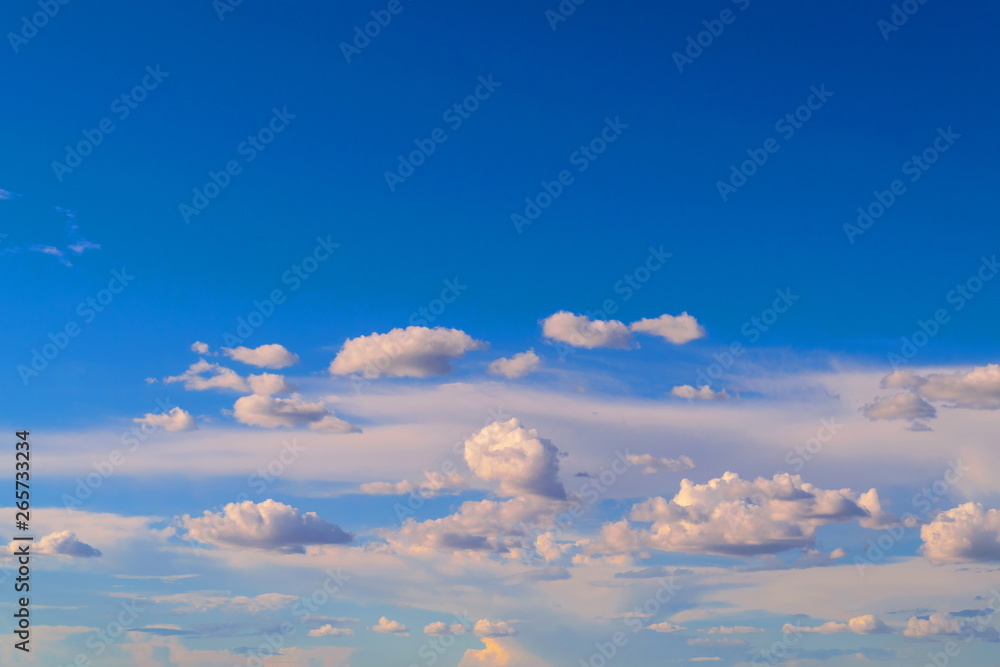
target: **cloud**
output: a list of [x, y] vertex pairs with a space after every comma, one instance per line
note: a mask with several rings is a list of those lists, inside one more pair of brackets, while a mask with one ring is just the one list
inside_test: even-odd
[[398, 636], [409, 636], [409, 628], [403, 624], [397, 621], [391, 620], [384, 616], [382, 616], [377, 625], [370, 627], [374, 632], [382, 634], [394, 634]]
[[671, 501], [661, 497], [651, 498], [633, 506], [630, 515], [632, 521], [651, 524], [650, 528], [634, 530], [624, 522], [604, 525], [600, 539], [592, 543], [591, 548], [605, 548], [620, 552], [634, 551], [635, 545], [667, 551], [710, 553], [729, 555], [754, 555], [776, 553], [789, 549], [810, 547], [814, 544], [816, 527], [856, 519], [865, 527], [885, 526], [892, 519], [882, 511], [875, 488], [863, 494], [855, 494], [848, 489], [825, 490], [801, 481], [800, 476], [781, 473], [770, 479], [742, 480], [737, 473], [727, 472], [721, 477], [700, 485], [684, 478], [677, 493]]
[[403, 495], [416, 494], [423, 498], [432, 498], [458, 491], [467, 487], [465, 479], [460, 473], [428, 470], [424, 472], [425, 480], [418, 482], [402, 481], [397, 483], [381, 482], [362, 483], [359, 488], [361, 494], [376, 495]]
[[198, 354], [203, 355], [209, 354], [209, 347], [206, 343], [199, 341], [195, 341], [190, 347], [190, 349]]
[[185, 389], [196, 391], [215, 389], [226, 389], [241, 392], [245, 392], [250, 390], [249, 386], [244, 379], [231, 369], [201, 359], [189, 367], [182, 375], [166, 377], [162, 380], [166, 383], [173, 383], [182, 382]]
[[558, 499], [566, 499], [565, 490], [558, 479], [559, 465], [559, 451], [550, 441], [539, 437], [535, 429], [525, 429], [515, 417], [503, 422], [499, 421], [493, 422], [476, 433], [465, 442], [465, 460], [474, 474], [484, 480], [499, 482], [498, 494], [510, 496], [529, 494]]
[[485, 644], [485, 649], [467, 649], [457, 667], [552, 667], [549, 663], [526, 651], [515, 640], [508, 638], [491, 638], [485, 637], [480, 639]]
[[725, 646], [730, 647], [741, 646], [745, 646], [749, 644], [748, 640], [740, 639], [723, 638], [719, 639], [699, 638], [692, 638], [687, 640], [686, 644], [693, 646]]
[[385, 334], [374, 334], [346, 340], [329, 367], [329, 372], [334, 375], [344, 375], [362, 372], [365, 378], [374, 378], [382, 376], [422, 378], [445, 375], [451, 372], [451, 361], [469, 351], [486, 349], [488, 345], [484, 342], [476, 340], [461, 330], [440, 327], [432, 328], [413, 326], [403, 329], [396, 328]]
[[175, 407], [167, 412], [159, 413], [148, 413], [140, 418], [134, 418], [133, 422], [147, 426], [161, 428], [167, 431], [173, 432], [195, 430], [197, 426], [194, 419], [190, 413], [178, 407]]
[[922, 526], [920, 533], [922, 544], [920, 551], [931, 562], [937, 564], [968, 561], [986, 562], [1000, 560], [1000, 509], [986, 509], [979, 503], [969, 502], [937, 514], [931, 522]]
[[862, 408], [863, 415], [872, 420], [921, 419], [935, 418], [936, 414], [935, 408], [917, 395], [910, 393], [900, 393], [894, 395], [880, 398]]
[[697, 388], [690, 385], [674, 386], [671, 391], [671, 395], [681, 398], [689, 399], [708, 400], [727, 400], [731, 397], [724, 389], [717, 392], [712, 391], [708, 385], [704, 385]]
[[330, 624], [326, 624], [318, 628], [313, 629], [308, 632], [308, 636], [313, 637], [328, 637], [351, 636], [355, 634], [353, 629], [335, 627]]
[[645, 318], [631, 324], [628, 328], [633, 332], [640, 332], [658, 336], [674, 344], [683, 344], [706, 336], [706, 331], [697, 321], [694, 317], [685, 312], [678, 316], [673, 316], [666, 314], [654, 319]]
[[914, 616], [909, 619], [906, 627], [903, 631], [904, 636], [912, 638], [921, 638], [933, 636], [960, 635], [967, 626], [979, 626], [975, 619], [970, 619], [958, 617], [946, 612], [934, 612], [924, 619]]
[[782, 628], [782, 633], [803, 634], [831, 634], [849, 632], [856, 634], [875, 634], [891, 632], [890, 628], [874, 615], [871, 614], [852, 618], [846, 623], [828, 622], [818, 626], [796, 626], [792, 624], [785, 624]]
[[645, 629], [660, 633], [671, 633], [686, 630], [686, 628], [666, 621], [649, 625]]
[[223, 591], [198, 591], [174, 594], [152, 596], [148, 599], [153, 603], [168, 605], [176, 612], [201, 614], [213, 610], [224, 610], [228, 611], [253, 614], [266, 611], [274, 611], [287, 608], [300, 599], [295, 596], [275, 593], [262, 594], [252, 597], [242, 596], [220, 595]]
[[426, 635], [435, 636], [440, 636], [459, 635], [466, 632], [466, 627], [461, 624], [455, 624], [449, 625], [441, 621], [428, 624], [423, 631]]
[[633, 465], [645, 466], [642, 473], [651, 474], [664, 470], [675, 472], [679, 471], [692, 469], [695, 467], [693, 462], [688, 456], [682, 455], [675, 459], [656, 457], [650, 454], [627, 454], [626, 459]]
[[589, 349], [598, 348], [608, 348], [627, 349], [633, 347], [632, 337], [627, 326], [622, 322], [615, 320], [592, 320], [586, 316], [573, 314], [567, 311], [560, 311], [543, 320], [543, 336], [576, 347]]
[[[66, 530], [49, 534], [43, 537], [30, 550], [37, 555], [65, 556], [77, 558], [91, 558], [103, 556], [101, 551], [79, 540], [73, 532]], [[9, 547], [11, 553], [17, 553], [18, 545], [24, 543], [20, 541], [12, 541]]]
[[517, 630], [504, 621], [493, 621], [486, 619], [479, 619], [475, 624], [473, 628], [473, 632], [477, 637], [484, 638], [486, 637], [491, 638], [517, 635]]
[[707, 634], [722, 634], [726, 635], [737, 634], [758, 634], [767, 632], [764, 629], [751, 626], [717, 626], [706, 629], [704, 629], [698, 631]]
[[323, 401], [307, 402], [298, 397], [284, 398], [255, 394], [239, 398], [235, 403], [233, 414], [238, 421], [245, 424], [267, 428], [307, 426], [313, 430], [330, 433], [344, 433], [357, 432], [358, 428], [332, 415]]
[[950, 402], [952, 407], [987, 410], [1000, 409], [1000, 364], [990, 364], [985, 366], [975, 367], [970, 371], [947, 374], [931, 374], [922, 378], [917, 375], [916, 391], [929, 400]]
[[249, 500], [239, 503], [228, 503], [219, 514], [207, 511], [200, 517], [183, 516], [180, 524], [187, 529], [190, 538], [222, 547], [246, 547], [290, 553], [304, 553], [304, 545], [319, 545], [342, 544], [350, 542], [354, 535], [341, 529], [338, 525], [329, 523], [313, 512], [302, 513], [296, 508], [269, 499], [257, 504]]
[[278, 394], [286, 394], [294, 391], [295, 387], [287, 382], [283, 375], [267, 373], [253, 375], [248, 375], [247, 381], [251, 390], [254, 394], [268, 396]]
[[501, 375], [510, 379], [516, 379], [527, 375], [539, 369], [541, 365], [541, 358], [535, 353], [533, 349], [529, 349], [528, 351], [516, 354], [509, 358], [500, 358], [490, 363], [487, 368], [488, 373], [496, 375]]
[[280, 344], [266, 344], [255, 348], [249, 348], [241, 346], [234, 348], [222, 348], [223, 354], [232, 359], [248, 365], [272, 369], [279, 369], [296, 364], [299, 360], [299, 356], [292, 353]]
[[16, 198], [22, 196], [18, 194], [4, 189], [0, 189], [0, 200], [12, 200]]

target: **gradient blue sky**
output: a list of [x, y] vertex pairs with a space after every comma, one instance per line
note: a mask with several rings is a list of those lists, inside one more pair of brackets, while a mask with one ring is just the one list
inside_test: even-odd
[[[996, 351], [1000, 282], [985, 281], [972, 298], [954, 296], [1000, 249], [995, 223], [997, 6], [986, 1], [920, 4], [897, 31], [885, 32], [894, 4], [855, 1], [792, 6], [759, 0], [676, 3], [583, 3], [553, 28], [545, 14], [558, 3], [433, 4], [399, 0], [400, 12], [348, 63], [340, 45], [389, 3], [247, 0], [218, 16], [219, 2], [66, 4], [25, 40], [15, 38], [40, 5], [21, 0], [0, 7], [4, 104], [0, 110], [0, 256], [6, 275], [0, 348], [5, 426], [35, 433], [39, 459], [35, 502], [48, 533], [70, 530], [103, 556], [76, 558], [67, 547], [39, 560], [39, 638], [52, 638], [38, 665], [72, 660], [127, 594], [154, 609], [140, 624], [162, 628], [116, 641], [108, 655], [124, 664], [244, 664], [239, 652], [285, 620], [299, 624], [282, 657], [293, 664], [422, 665], [423, 626], [464, 610], [517, 631], [465, 633], [437, 664], [535, 664], [576, 666], [619, 627], [607, 619], [645, 601], [659, 580], [613, 576], [650, 565], [691, 568], [684, 593], [650, 623], [672, 622], [685, 630], [637, 633], [610, 664], [642, 665], [718, 656], [720, 664], [749, 664], [782, 637], [783, 623], [813, 626], [874, 614], [893, 631], [809, 633], [770, 664], [841, 665], [863, 658], [887, 664], [922, 664], [950, 638], [943, 630], [903, 633], [910, 619], [984, 608], [995, 580], [996, 547], [964, 551], [948, 542], [935, 558], [921, 532], [940, 511], [980, 502], [968, 529], [1000, 535], [1000, 459], [991, 450], [1000, 398]], [[819, 490], [843, 489], [879, 522], [859, 495], [876, 486], [884, 509], [899, 519], [916, 505], [911, 498], [959, 457], [975, 466], [895, 542], [883, 575], [857, 575], [853, 560], [878, 533], [851, 520], [831, 522], [793, 548], [740, 557], [701, 547], [627, 549], [594, 540], [649, 497], [673, 498], [684, 478], [703, 485], [731, 470], [746, 480], [791, 472], [786, 453], [815, 435], [826, 417], [846, 424], [800, 475]], [[451, 517], [465, 500], [509, 502], [504, 479], [470, 472], [462, 444], [490, 422], [513, 419], [563, 453], [550, 461], [569, 495], [623, 450], [695, 463], [646, 475], [635, 467], [574, 525], [566, 553], [543, 564], [501, 553], [400, 543], [394, 507], [407, 496], [363, 493], [359, 484], [418, 479], [452, 459], [467, 485], [426, 501], [415, 521]], [[311, 512], [355, 535], [348, 545], [306, 545], [305, 555], [201, 541], [205, 554], [193, 558], [189, 516], [224, 509], [292, 437], [308, 444], [308, 454], [252, 498]], [[426, 324], [490, 344], [452, 354], [452, 368], [358, 382], [327, 369], [357, 338], [407, 327], [448, 288], [459, 283], [459, 296]], [[200, 358], [240, 374], [280, 373], [297, 387], [287, 400], [321, 404], [360, 433], [249, 424], [233, 401], [251, 391], [189, 391], [169, 381]], [[606, 339], [585, 346], [542, 328], [560, 310], [623, 323], [685, 313], [697, 318], [697, 338], [682, 343], [636, 332], [627, 350]], [[312, 639], [279, 596], [259, 610], [237, 596], [306, 595], [341, 561], [360, 584], [324, 609], [356, 634]], [[161, 400], [192, 418], [175, 432], [155, 434], [70, 515], [63, 498]], [[226, 335], [277, 288], [287, 299], [242, 345], [283, 345], [300, 359], [280, 372], [225, 357]], [[940, 309], [948, 319], [894, 381], [889, 357]], [[448, 136], [413, 174], [390, 190], [384, 175], [439, 127]], [[511, 218], [565, 169], [574, 180], [533, 223], [518, 230]], [[843, 228], [898, 178], [906, 189], [873, 225], [852, 240]], [[241, 170], [204, 211], [186, 221], [180, 208], [233, 159]], [[721, 198], [717, 184], [773, 137], [779, 147], [736, 192]], [[674, 56], [725, 10], [733, 21], [679, 73]], [[486, 371], [489, 362], [531, 349], [540, 357], [538, 371], [515, 379]], [[599, 135], [610, 118], [628, 126], [582, 173], [573, 153]], [[115, 127], [71, 173], [53, 167], [104, 120]], [[239, 146], [271, 121], [276, 109], [294, 117], [251, 162]], [[689, 644], [711, 625], [761, 627], [738, 645]], [[92, 321], [79, 308], [122, 271], [135, 277]], [[499, 84], [457, 128], [442, 114], [475, 91], [482, 77]], [[340, 245], [295, 290], [287, 272], [314, 253], [319, 238]], [[832, 93], [792, 135], [775, 126], [818, 89]], [[25, 375], [33, 356], [70, 324], [80, 330], [37, 374]], [[799, 297], [766, 332], [749, 336], [778, 289]], [[963, 647], [954, 664], [990, 665], [992, 629]], [[708, 368], [735, 342], [748, 350], [691, 400]], [[156, 69], [166, 74], [125, 117], [119, 99]], [[671, 255], [637, 290], [621, 282], [646, 264], [651, 247]], [[563, 568], [525, 600], [508, 578], [547, 571]], [[952, 135], [934, 164], [914, 180], [911, 159]], [[409, 638], [371, 632], [381, 615], [410, 626]], [[827, 604], [795, 591], [853, 591]], [[198, 612], [185, 611], [172, 593], [198, 595]], [[120, 576], [197, 575], [166, 582]], [[930, 582], [924, 592], [905, 583], [909, 576]]]

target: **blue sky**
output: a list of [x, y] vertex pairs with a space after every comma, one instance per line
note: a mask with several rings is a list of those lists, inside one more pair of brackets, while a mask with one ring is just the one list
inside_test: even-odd
[[[53, 664], [100, 657], [88, 642], [131, 599], [153, 611], [105, 651], [109, 664], [251, 664], [246, 653], [287, 620], [295, 630], [266, 664], [423, 665], [428, 625], [467, 612], [472, 620], [436, 664], [578, 665], [621, 628], [629, 637], [608, 664], [661, 664], [662, 655], [730, 664], [915, 664], [957, 640], [962, 665], [988, 665], [995, 628], [970, 624], [989, 603], [1000, 528], [1000, 459], [991, 451], [1000, 387], [995, 347], [998, 305], [993, 173], [997, 154], [995, 4], [845, 2], [796, 7], [752, 0], [674, 4], [581, 2], [438, 6], [408, 1], [326, 4], [304, 0], [220, 0], [161, 5], [13, 2], [0, 9], [5, 104], [0, 112], [0, 259], [6, 267], [0, 385], [8, 430], [31, 429], [38, 453], [39, 603], [36, 655], [0, 648], [5, 660]], [[353, 578], [322, 612], [329, 624], [294, 616], [292, 599], [308, 594], [337, 566]], [[634, 634], [621, 618], [669, 579], [683, 587]], [[862, 576], [856, 562], [883, 535], [893, 547]], [[553, 522], [575, 502], [587, 509], [565, 532]], [[586, 485], [610, 469], [617, 480], [592, 496]], [[220, 534], [198, 522], [205, 511], [227, 526]], [[622, 474], [611, 463], [626, 448], [633, 457]], [[945, 479], [959, 459], [970, 470]], [[749, 510], [750, 522], [720, 523]], [[396, 509], [419, 502], [409, 519]]]

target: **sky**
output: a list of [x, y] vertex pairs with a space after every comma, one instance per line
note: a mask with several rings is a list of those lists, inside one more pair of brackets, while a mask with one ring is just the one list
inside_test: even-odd
[[13, 483], [17, 432], [29, 430], [31, 527], [17, 530], [13, 494], [1, 500], [0, 608], [9, 620], [18, 608], [15, 536], [32, 535], [30, 653], [5, 628], [0, 663], [31, 665], [247, 665], [598, 667], [621, 665], [993, 665], [1000, 634], [1000, 457], [995, 448], [1000, 382], [996, 343], [1000, 287], [995, 213], [998, 6], [985, 2], [846, 2], [799, 5], [753, 0], [652, 3], [579, 0], [438, 5], [413, 1], [203, 0], [162, 4], [17, 0], [0, 7], [3, 104], [0, 110], [0, 256], [4, 271], [0, 396]]

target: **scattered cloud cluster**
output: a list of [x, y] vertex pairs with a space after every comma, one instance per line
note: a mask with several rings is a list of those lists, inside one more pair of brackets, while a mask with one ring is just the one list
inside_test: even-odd
[[629, 349], [637, 346], [632, 337], [633, 332], [658, 336], [671, 343], [680, 345], [705, 336], [706, 332], [694, 317], [685, 312], [677, 316], [665, 314], [653, 319], [642, 319], [629, 325], [617, 320], [594, 320], [584, 315], [576, 315], [567, 311], [560, 311], [543, 320], [543, 337], [575, 347], [589, 349], [598, 348]]
[[160, 413], [148, 413], [140, 418], [134, 418], [133, 422], [146, 426], [154, 428], [162, 428], [166, 431], [173, 432], [195, 430], [197, 426], [194, 419], [190, 413], [178, 407], [174, 407], [168, 411]]

